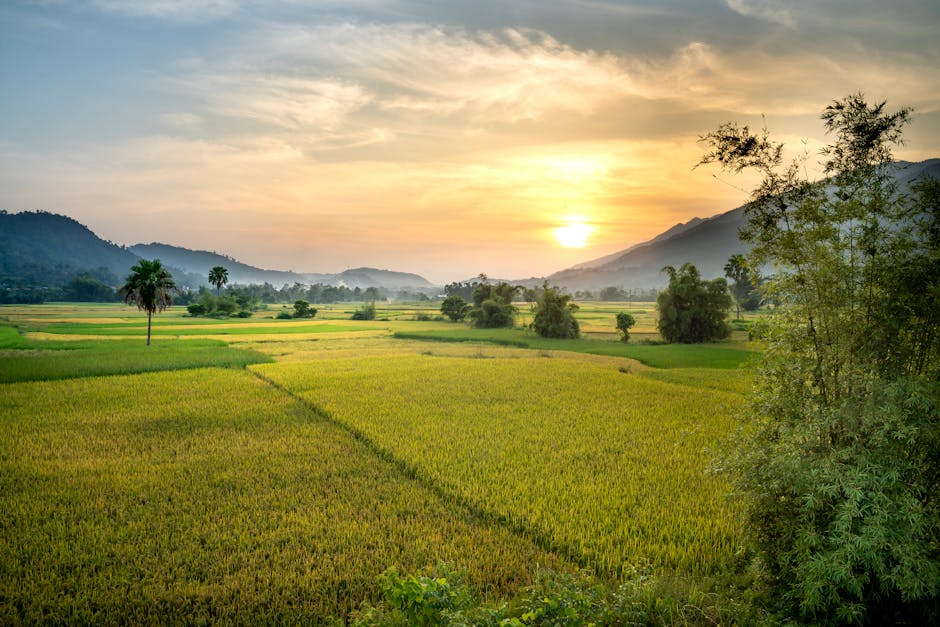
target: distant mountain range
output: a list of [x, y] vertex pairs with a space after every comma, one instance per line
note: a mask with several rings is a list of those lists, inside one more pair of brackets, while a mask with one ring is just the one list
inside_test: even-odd
[[390, 290], [409, 289], [428, 289], [436, 287], [420, 275], [365, 267], [350, 269], [335, 274], [305, 273], [262, 269], [242, 263], [230, 257], [212, 252], [197, 250], [157, 243], [132, 245], [128, 250], [137, 255], [148, 259], [159, 258], [166, 264], [181, 268], [188, 272], [204, 275], [214, 266], [222, 266], [227, 269], [230, 283], [270, 283], [277, 286], [296, 283], [340, 285], [352, 288], [383, 287]]
[[193, 288], [208, 284], [208, 271], [217, 264], [228, 269], [230, 283], [270, 283], [276, 286], [298, 282], [308, 284], [320, 283], [355, 288], [379, 287], [394, 290], [409, 289], [428, 292], [437, 290], [434, 285], [419, 275], [372, 268], [354, 268], [335, 274], [305, 274], [256, 268], [220, 254], [155, 243], [124, 247], [102, 239], [85, 226], [67, 216], [45, 212], [10, 213], [0, 210], [0, 282], [10, 286], [61, 286], [79, 273], [87, 273], [110, 285], [118, 285], [140, 258], [158, 258], [169, 268], [179, 286]]
[[[667, 281], [661, 270], [666, 265], [677, 267], [688, 261], [696, 265], [704, 277], [724, 276], [723, 267], [732, 254], [747, 252], [748, 246], [739, 239], [738, 232], [746, 223], [743, 206], [706, 219], [696, 218], [688, 222], [677, 224], [654, 238], [621, 251], [590, 261], [581, 263], [545, 277], [550, 284], [568, 288], [572, 292], [578, 290], [595, 290], [610, 286], [630, 288], [656, 288], [664, 286]], [[940, 179], [940, 159], [930, 159], [919, 163], [899, 162], [893, 165], [895, 176], [902, 188], [907, 187], [916, 179], [927, 176]], [[534, 279], [525, 279], [524, 284], [531, 284]]]
[[[208, 271], [218, 264], [228, 269], [230, 283], [270, 283], [276, 286], [293, 283], [342, 285], [351, 288], [381, 287], [392, 290], [436, 291], [437, 287], [419, 275], [372, 268], [354, 268], [335, 274], [301, 273], [257, 268], [217, 253], [155, 243], [124, 247], [101, 239], [85, 226], [66, 216], [45, 212], [8, 213], [0, 210], [0, 284], [11, 286], [41, 286], [62, 285], [80, 272], [86, 272], [110, 285], [118, 285], [139, 258], [159, 258], [169, 267], [179, 285], [193, 288], [207, 284]], [[666, 281], [661, 269], [666, 265], [679, 266], [686, 262], [694, 263], [705, 277], [722, 276], [724, 265], [732, 254], [747, 252], [747, 247], [737, 236], [745, 222], [743, 206], [708, 218], [697, 218], [676, 225], [647, 241], [609, 255], [581, 263], [545, 277], [511, 281], [533, 287], [545, 281], [573, 292], [579, 290], [596, 290], [609, 286], [644, 289], [662, 287]], [[918, 178], [928, 175], [940, 179], [940, 158], [917, 163], [899, 162], [894, 167], [897, 181], [905, 187]]]

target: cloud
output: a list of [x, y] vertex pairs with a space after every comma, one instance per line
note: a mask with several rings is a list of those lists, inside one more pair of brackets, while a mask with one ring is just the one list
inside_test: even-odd
[[795, 28], [797, 24], [795, 19], [787, 8], [780, 7], [780, 3], [771, 2], [770, 0], [725, 0], [726, 6], [732, 10], [744, 16], [779, 24], [791, 28]]
[[139, 17], [178, 20], [201, 20], [221, 18], [233, 14], [238, 8], [240, 4], [239, 0], [90, 0], [86, 3], [99, 11], [122, 14], [133, 17]]

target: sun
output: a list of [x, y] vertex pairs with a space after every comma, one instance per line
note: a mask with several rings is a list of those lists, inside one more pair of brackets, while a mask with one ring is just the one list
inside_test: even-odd
[[589, 237], [593, 232], [595, 228], [580, 220], [569, 220], [566, 225], [555, 228], [553, 232], [556, 239], [560, 245], [569, 248], [582, 248], [587, 245]]

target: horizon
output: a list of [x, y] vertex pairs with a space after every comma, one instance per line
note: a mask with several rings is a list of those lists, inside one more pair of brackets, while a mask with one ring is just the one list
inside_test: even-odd
[[72, 217], [106, 240], [129, 246], [148, 241], [222, 254], [258, 268], [329, 274], [363, 266], [417, 274], [439, 286], [484, 274], [509, 279], [540, 277], [641, 243], [678, 224], [727, 212], [743, 204], [753, 179], [721, 175], [713, 168], [693, 169], [703, 151], [696, 138], [729, 120], [767, 129], [790, 149], [816, 154], [828, 141], [818, 114], [833, 100], [858, 91], [894, 110], [911, 105], [915, 115], [894, 158], [914, 162], [940, 157], [940, 6], [930, 2], [793, 4], [778, 9], [758, 0], [653, 3], [584, 0], [545, 7], [529, 0], [507, 3], [331, 2], [219, 0], [183, 1], [92, 0], [77, 4], [14, 2], [0, 7], [0, 113], [0, 207], [12, 213], [42, 210]]

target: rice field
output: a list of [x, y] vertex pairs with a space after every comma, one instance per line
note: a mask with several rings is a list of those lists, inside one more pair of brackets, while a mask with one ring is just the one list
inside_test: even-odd
[[245, 320], [190, 318], [178, 307], [154, 317], [154, 345], [143, 346], [146, 317], [123, 305], [53, 305], [0, 308], [0, 623], [319, 623], [348, 619], [362, 601], [378, 599], [377, 576], [392, 565], [402, 572], [421, 572], [445, 562], [464, 574], [478, 594], [494, 602], [514, 596], [542, 567], [564, 572], [585, 568], [614, 583], [634, 564], [650, 564], [662, 576], [697, 581], [723, 571], [739, 549], [739, 520], [727, 486], [708, 470], [744, 401], [753, 350], [741, 341], [708, 346], [675, 346], [620, 342], [602, 329], [625, 304], [586, 304], [581, 310], [589, 337], [575, 341], [544, 340], [523, 329], [483, 332], [433, 318], [433, 305], [383, 305], [376, 321], [349, 321], [356, 303], [321, 307], [314, 321], [277, 321], [275, 309]]
[[564, 561], [509, 530], [485, 522], [410, 479], [393, 464], [378, 457], [348, 433], [245, 371], [205, 369], [3, 385], [0, 425], [0, 622], [112, 623], [245, 622], [315, 622], [329, 616], [344, 617], [364, 599], [376, 599], [375, 577], [390, 565], [413, 572], [442, 561], [452, 562], [484, 593], [506, 595], [530, 581], [537, 564], [565, 568]]
[[743, 407], [740, 393], [701, 388], [622, 372], [612, 366], [559, 358], [525, 357], [490, 359], [399, 354], [378, 359], [349, 358], [251, 366], [253, 370], [362, 434], [387, 454], [403, 461], [421, 477], [460, 499], [509, 522], [583, 562], [615, 576], [628, 564], [648, 562], [663, 570], [709, 575], [722, 569], [738, 549], [739, 520], [734, 512], [727, 485], [709, 474], [710, 451], [732, 428], [734, 414]]

